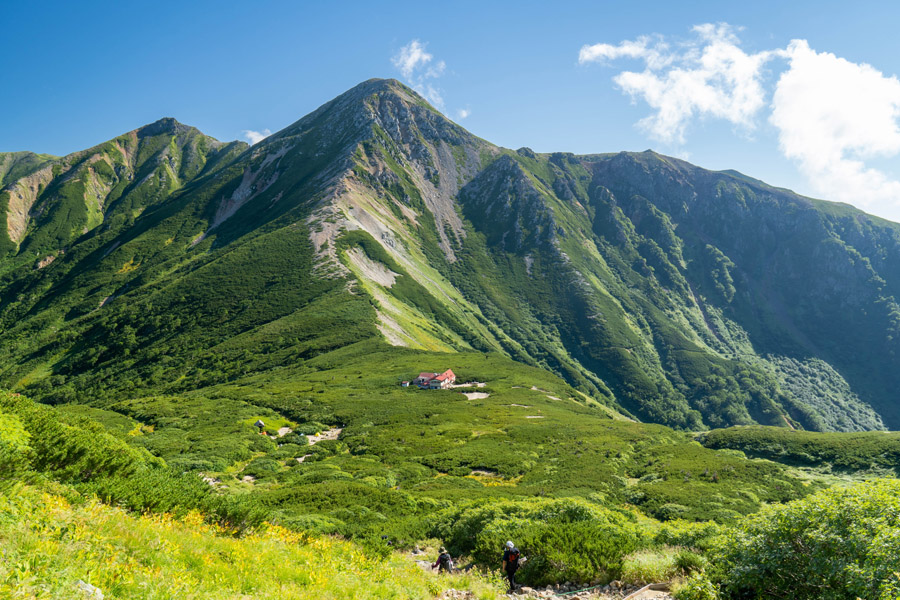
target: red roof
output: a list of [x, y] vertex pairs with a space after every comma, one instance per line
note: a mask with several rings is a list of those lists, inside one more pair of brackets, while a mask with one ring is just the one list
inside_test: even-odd
[[439, 381], [444, 381], [450, 379], [455, 379], [455, 374], [449, 369], [441, 374], [433, 378]]
[[418, 375], [417, 379], [423, 379], [430, 380], [436, 377], [437, 375], [436, 373], [430, 372], [422, 372]]

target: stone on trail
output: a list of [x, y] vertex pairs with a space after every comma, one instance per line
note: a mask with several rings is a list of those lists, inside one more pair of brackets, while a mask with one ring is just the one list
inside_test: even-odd
[[81, 590], [84, 596], [96, 600], [104, 600], [104, 594], [100, 589], [81, 580], [76, 581], [76, 587]]

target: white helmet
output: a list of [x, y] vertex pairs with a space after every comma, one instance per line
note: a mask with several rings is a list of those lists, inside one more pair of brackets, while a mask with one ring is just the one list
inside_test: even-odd
[[511, 549], [514, 548], [514, 545], [512, 541], [507, 541], [506, 543], [506, 547]]

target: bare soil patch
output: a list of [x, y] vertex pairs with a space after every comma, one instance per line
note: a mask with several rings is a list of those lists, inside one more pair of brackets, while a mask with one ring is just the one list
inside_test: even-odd
[[338, 439], [340, 435], [344, 428], [333, 428], [328, 430], [312, 436], [308, 436], [309, 444], [313, 445], [319, 442], [327, 440], [334, 440]]

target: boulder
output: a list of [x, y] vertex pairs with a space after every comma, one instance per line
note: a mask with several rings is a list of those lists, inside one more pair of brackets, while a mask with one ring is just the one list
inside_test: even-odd
[[84, 596], [93, 600], [104, 600], [104, 593], [98, 588], [79, 579], [74, 585], [80, 590]]

